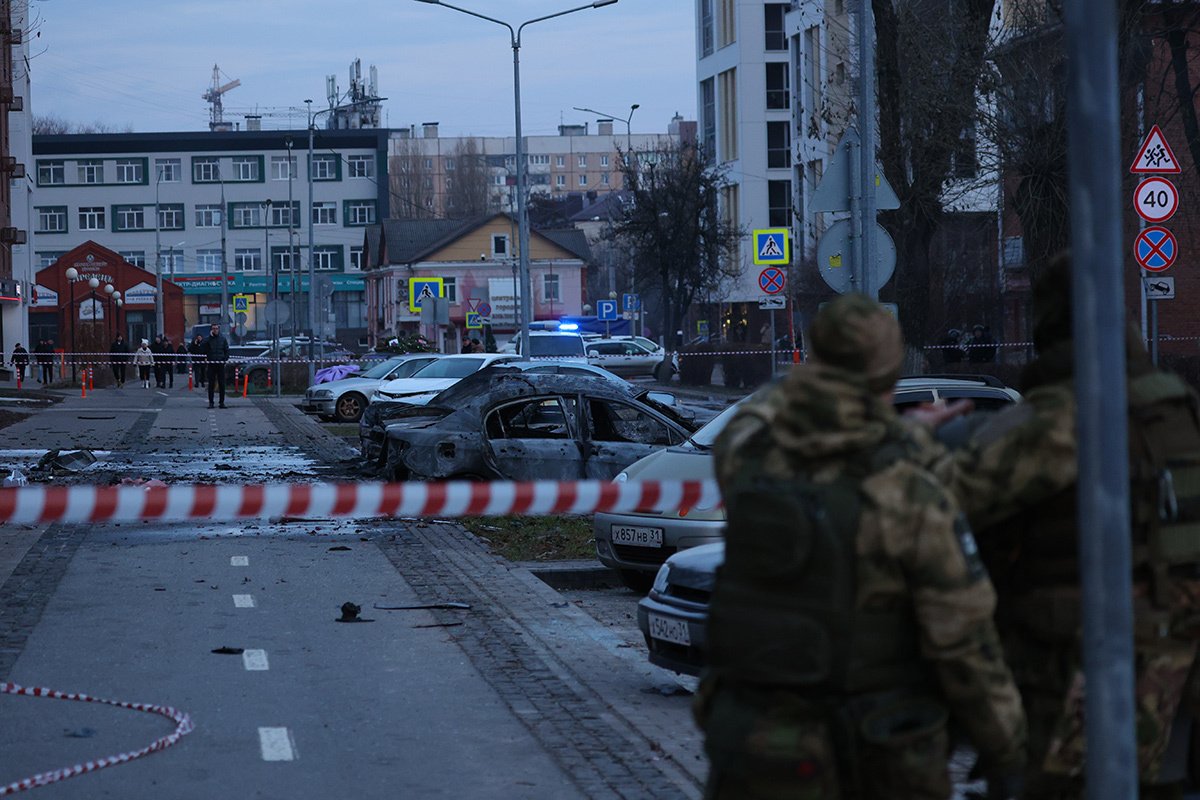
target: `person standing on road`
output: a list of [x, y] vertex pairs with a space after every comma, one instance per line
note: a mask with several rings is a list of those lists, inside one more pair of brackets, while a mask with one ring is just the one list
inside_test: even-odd
[[188, 349], [190, 355], [197, 387], [203, 388], [206, 384], [206, 377], [208, 365], [205, 357], [207, 350], [204, 339], [201, 335], [197, 334]]
[[[990, 417], [960, 451], [949, 453], [933, 469], [953, 492], [979, 533], [980, 552], [995, 581], [999, 597], [997, 620], [1030, 723], [1027, 798], [1063, 800], [1083, 797], [1084, 746], [1080, 587], [1077, 508], [1078, 452], [1069, 254], [1053, 260], [1033, 289], [1034, 343], [1038, 355], [1022, 377], [1023, 401]], [[1200, 715], [1200, 663], [1195, 659], [1200, 632], [1200, 541], [1195, 532], [1200, 519], [1200, 398], [1178, 377], [1154, 368], [1135, 328], [1125, 330], [1133, 580], [1135, 725], [1141, 798], [1180, 798], [1188, 769], [1190, 733]]]
[[39, 340], [34, 352], [34, 360], [38, 367], [38, 383], [47, 384], [51, 382], [52, 376], [52, 354], [52, 349], [47, 339]]
[[139, 347], [133, 356], [133, 364], [138, 369], [143, 388], [150, 388], [150, 375], [155, 363], [154, 356], [147, 339], [142, 339]]
[[164, 388], [173, 388], [174, 385], [175, 349], [169, 337], [164, 335], [162, 339], [161, 350], [162, 374], [164, 382]]
[[113, 362], [112, 367], [117, 388], [123, 387], [126, 377], [126, 365], [130, 358], [130, 349], [122, 334], [118, 333], [115, 339], [110, 346], [111, 357]]
[[17, 378], [20, 383], [24, 381], [26, 369], [30, 362], [29, 352], [18, 342], [14, 348], [10, 359], [10, 363], [15, 369], [17, 373]]
[[889, 399], [903, 362], [904, 348], [898, 324], [881, 306], [863, 295], [841, 295], [818, 313], [809, 335], [812, 358], [743, 405], [715, 443], [715, 467], [727, 513], [726, 556], [714, 589], [708, 622], [709, 664], [694, 704], [711, 764], [706, 799], [794, 797], [849, 800], [930, 800], [952, 796], [947, 767], [950, 719], [976, 747], [992, 798], [1018, 797], [1024, 765], [1025, 720], [1017, 690], [1002, 654], [992, 618], [996, 596], [954, 497], [915, 460], [926, 448], [898, 418]]
[[211, 325], [209, 338], [204, 343], [206, 361], [208, 362], [208, 408], [214, 408], [214, 390], [219, 387], [219, 394], [220, 408], [226, 408], [225, 401], [226, 376], [225, 372], [229, 354], [228, 340], [220, 333], [219, 325], [215, 323]]
[[185, 339], [181, 337], [181, 341], [176, 350], [175, 365], [176, 372], [181, 376], [186, 375], [188, 370], [189, 356], [189, 351]]

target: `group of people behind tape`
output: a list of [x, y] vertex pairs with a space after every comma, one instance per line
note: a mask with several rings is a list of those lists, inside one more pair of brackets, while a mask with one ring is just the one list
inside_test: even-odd
[[929, 406], [901, 417], [890, 402], [906, 354], [899, 325], [879, 304], [861, 295], [844, 295], [820, 309], [809, 332], [810, 359], [744, 402], [713, 445], [714, 467], [727, 515], [725, 556], [713, 589], [707, 623], [707, 666], [693, 705], [710, 761], [707, 800], [786, 798], [813, 800], [944, 800], [956, 794], [948, 766], [953, 751], [977, 755], [973, 776], [987, 780], [981, 797], [1056, 800], [1084, 797], [1086, 727], [1099, 725], [1135, 744], [1140, 798], [1182, 799], [1200, 708], [1200, 401], [1192, 387], [1153, 366], [1135, 329], [1126, 329], [1133, 613], [1133, 718], [1114, 731], [1109, 720], [1085, 720], [1079, 544], [1076, 498], [1078, 447], [1068, 254], [1063, 254], [1034, 286], [1033, 335], [1037, 356], [1021, 377], [1022, 400], [1000, 411], [971, 413], [966, 404]]
[[991, 363], [995, 361], [998, 348], [998, 344], [990, 331], [990, 327], [982, 324], [976, 324], [969, 331], [952, 325], [936, 347], [941, 353], [943, 364], [957, 364], [966, 361], [972, 363]]

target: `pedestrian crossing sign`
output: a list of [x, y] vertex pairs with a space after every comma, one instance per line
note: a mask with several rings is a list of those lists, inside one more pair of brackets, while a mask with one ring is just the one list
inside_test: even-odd
[[482, 316], [477, 312], [467, 312], [465, 316], [465, 328], [469, 330], [480, 329], [483, 327]]
[[233, 296], [233, 310], [235, 313], [242, 312], [248, 312], [250, 295], [244, 294], [238, 294]]
[[774, 228], [770, 229], [757, 229], [753, 231], [754, 253], [754, 263], [761, 265], [785, 265], [790, 263], [789, 232], [787, 228]]
[[443, 278], [437, 277], [409, 278], [409, 308], [412, 313], [417, 314], [421, 312], [421, 305], [424, 300], [430, 298], [444, 297], [443, 288]]

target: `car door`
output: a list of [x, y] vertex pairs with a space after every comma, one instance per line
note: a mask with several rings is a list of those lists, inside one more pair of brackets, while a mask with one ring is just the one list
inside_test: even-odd
[[583, 470], [585, 478], [610, 480], [630, 464], [665, 447], [681, 444], [685, 437], [678, 429], [648, 410], [626, 401], [584, 397], [586, 423], [587, 427], [584, 446], [586, 457]]
[[504, 402], [489, 409], [484, 416], [484, 431], [489, 465], [506, 480], [576, 480], [583, 477], [582, 456], [577, 434], [577, 400], [573, 397], [543, 395]]

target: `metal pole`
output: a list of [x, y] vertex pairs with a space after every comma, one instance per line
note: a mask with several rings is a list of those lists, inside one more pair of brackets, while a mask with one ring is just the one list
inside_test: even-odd
[[860, 136], [859, 171], [862, 183], [861, 212], [860, 281], [859, 291], [873, 298], [878, 299], [878, 288], [872, 285], [871, 276], [874, 254], [874, 239], [876, 223], [875, 166], [875, 85], [874, 20], [870, 0], [860, 0], [859, 31], [860, 64], [859, 131]]
[[165, 333], [163, 298], [160, 229], [161, 228], [159, 190], [162, 172], [162, 167], [159, 167], [156, 174], [155, 221], [155, 239], [156, 255], [155, 259], [156, 269], [156, 281], [155, 304], [157, 333]]
[[1090, 800], [1124, 800], [1138, 796], [1134, 724], [1131, 550], [1123, 303], [1120, 171], [1116, 0], [1066, 0], [1065, 15], [1068, 79], [1067, 97], [1071, 226], [1073, 253], [1073, 330], [1078, 421], [1078, 530], [1083, 619], [1083, 661], [1086, 677], [1086, 787]]
[[[297, 279], [300, 266], [295, 239], [295, 209], [293, 191], [294, 164], [293, 157], [293, 139], [289, 135], [285, 140], [287, 151], [288, 197], [288, 226], [289, 278], [289, 295], [291, 314], [291, 325], [290, 329], [291, 351], [296, 353], [297, 325]], [[276, 397], [281, 397], [281, 366], [276, 362], [275, 391]]]
[[311, 108], [312, 100], [305, 100], [308, 107], [308, 164], [307, 171], [309, 219], [308, 228], [308, 241], [309, 261], [308, 266], [309, 286], [308, 293], [309, 335], [308, 376], [310, 386], [315, 380], [315, 348], [317, 305], [316, 300], [315, 265], [313, 257], [314, 245], [314, 228], [312, 224], [313, 204], [313, 186], [314, 128], [315, 118]]
[[529, 256], [528, 252], [529, 232], [525, 192], [524, 148], [522, 137], [519, 56], [520, 42], [518, 34], [512, 33], [510, 28], [511, 44], [513, 52], [516, 169], [517, 173], [516, 189], [517, 193], [519, 252], [518, 251], [520, 306], [519, 336], [520, 352], [528, 357], [530, 352], [529, 325], [532, 321], [532, 306], [530, 292]]
[[231, 326], [228, 325], [229, 315], [228, 270], [226, 254], [226, 233], [227, 229], [226, 212], [226, 204], [224, 190], [223, 177], [220, 166], [220, 162], [218, 159], [217, 167], [220, 184], [221, 204], [220, 218], [221, 224], [221, 285], [220, 330], [230, 337], [232, 336]]
[[770, 311], [770, 341], [771, 375], [774, 378], [776, 374], [776, 328], [775, 311], [772, 307]]
[[860, 292], [864, 289], [864, 281], [865, 263], [863, 259], [863, 232], [861, 162], [860, 153], [861, 143], [857, 132], [852, 129], [847, 133], [845, 141], [847, 148], [849, 198], [851, 231], [849, 237], [851, 256], [851, 291]]
[[1159, 359], [1159, 327], [1158, 300], [1149, 300], [1152, 335], [1150, 351], [1153, 365], [1157, 366]]

